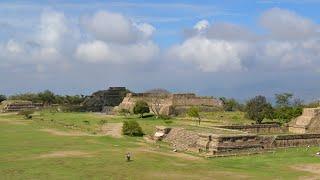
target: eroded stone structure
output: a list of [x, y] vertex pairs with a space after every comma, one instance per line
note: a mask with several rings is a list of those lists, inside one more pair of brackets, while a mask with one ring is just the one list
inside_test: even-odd
[[95, 92], [90, 96], [88, 96], [82, 104], [87, 111], [101, 112], [102, 111], [108, 112], [112, 111], [113, 107], [118, 106], [129, 91], [124, 87], [109, 87], [109, 89]]
[[163, 141], [170, 143], [181, 150], [198, 152], [207, 156], [215, 156], [246, 153], [255, 153], [267, 149], [306, 146], [320, 146], [320, 108], [305, 108], [302, 115], [290, 122], [288, 126], [282, 127], [276, 124], [249, 125], [223, 126], [218, 126], [220, 129], [223, 128], [231, 130], [238, 130], [237, 134], [228, 133], [222, 134], [212, 128], [209, 133], [201, 133], [180, 128], [173, 128], [162, 132], [162, 137]]
[[223, 104], [221, 100], [211, 97], [197, 96], [193, 93], [179, 94], [164, 94], [160, 96], [152, 93], [128, 93], [121, 103], [116, 109], [125, 109], [132, 110], [135, 104], [139, 100], [143, 100], [147, 102], [151, 109], [155, 106], [159, 106], [159, 110], [160, 114], [167, 115], [177, 115], [182, 113], [192, 106], [196, 106], [200, 108], [201, 111], [210, 111], [218, 107], [222, 107]]
[[304, 108], [303, 111], [302, 115], [296, 118], [289, 123], [289, 132], [304, 134], [305, 133], [320, 133], [320, 107], [316, 108]]
[[40, 106], [38, 105], [40, 104], [34, 104], [30, 101], [19, 101], [13, 100], [15, 101], [5, 101], [1, 102], [2, 106], [2, 107], [1, 111], [4, 112], [15, 112], [28, 109], [35, 109]]

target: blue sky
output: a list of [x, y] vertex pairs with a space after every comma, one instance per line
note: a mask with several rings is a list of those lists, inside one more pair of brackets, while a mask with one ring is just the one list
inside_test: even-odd
[[205, 95], [234, 97], [243, 100], [259, 94], [265, 95], [270, 98], [276, 93], [290, 92], [308, 101], [320, 98], [319, 74], [320, 70], [320, 26], [318, 9], [320, 1], [314, 0], [277, 0], [197, 1], [74, 1], [52, 0], [48, 1], [0, 1], [0, 93], [11, 94], [49, 89], [62, 94], [89, 94], [93, 91], [111, 86], [126, 86], [134, 91], [142, 91], [152, 88], [166, 88], [175, 92], [185, 92], [190, 91]]

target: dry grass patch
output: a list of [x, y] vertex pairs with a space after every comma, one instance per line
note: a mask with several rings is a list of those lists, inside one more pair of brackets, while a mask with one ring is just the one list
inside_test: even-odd
[[73, 157], [93, 157], [93, 154], [91, 153], [86, 152], [82, 151], [78, 151], [74, 150], [76, 151], [56, 151], [45, 154], [43, 154], [37, 157], [40, 158], [56, 158]]
[[308, 172], [313, 174], [314, 175], [300, 177], [299, 179], [308, 180], [319, 180], [320, 178], [320, 164], [302, 164], [298, 165], [292, 166], [292, 168], [297, 170], [302, 171]]
[[75, 131], [61, 131], [53, 129], [40, 129], [40, 131], [47, 132], [53, 135], [62, 136], [91, 136], [88, 134], [83, 132]]

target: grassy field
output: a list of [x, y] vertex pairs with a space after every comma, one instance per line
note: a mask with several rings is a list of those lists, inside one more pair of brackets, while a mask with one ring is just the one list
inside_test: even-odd
[[[192, 154], [172, 152], [168, 146], [162, 143], [156, 144], [150, 144], [142, 138], [133, 138], [129, 137], [115, 138], [104, 136], [94, 136], [99, 128], [102, 119], [108, 123], [121, 122], [127, 119], [137, 119], [146, 133], [151, 133], [156, 125], [180, 126], [193, 128], [194, 121], [181, 119], [173, 119], [168, 122], [153, 118], [140, 119], [136, 117], [116, 117], [90, 113], [53, 113], [45, 111], [36, 114], [32, 120], [25, 120], [20, 116], [12, 114], [6, 115], [0, 113], [0, 179], [303, 179], [320, 177], [320, 158], [313, 155], [318, 151], [320, 147], [280, 149], [273, 153], [268, 153], [257, 155], [207, 159]], [[67, 131], [79, 131], [88, 133], [88, 135], [79, 134], [59, 135], [42, 130], [44, 129]], [[133, 156], [133, 161], [125, 162], [125, 152], [131, 152]], [[223, 116], [233, 117], [231, 113]], [[234, 120], [227, 119], [228, 123]]]

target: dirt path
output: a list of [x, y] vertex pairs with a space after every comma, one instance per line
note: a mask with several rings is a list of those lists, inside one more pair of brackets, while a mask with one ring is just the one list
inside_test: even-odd
[[122, 137], [122, 132], [121, 134], [122, 127], [122, 123], [108, 123], [104, 125], [101, 128], [101, 134], [104, 135], [109, 135], [113, 137], [119, 138]]
[[63, 136], [90, 136], [90, 134], [84, 133], [85, 132], [71, 131], [62, 131], [54, 129], [40, 129], [40, 131], [47, 132], [54, 135]]
[[315, 175], [308, 176], [304, 176], [299, 178], [299, 179], [308, 180], [319, 180], [320, 178], [320, 164], [300, 164], [302, 165], [298, 165], [292, 166], [292, 168], [298, 170], [308, 172], [313, 174]]

